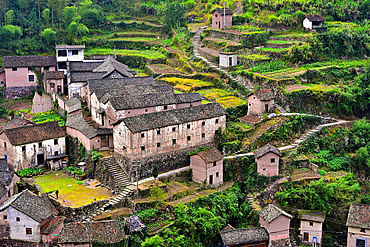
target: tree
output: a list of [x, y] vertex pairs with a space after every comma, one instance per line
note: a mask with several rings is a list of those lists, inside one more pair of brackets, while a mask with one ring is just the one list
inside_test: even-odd
[[63, 21], [66, 27], [68, 27], [71, 22], [76, 20], [78, 18], [77, 7], [73, 6], [69, 7], [64, 8], [63, 13]]
[[143, 247], [159, 247], [163, 246], [163, 243], [164, 241], [160, 236], [156, 235], [155, 236], [150, 238], [146, 238], [145, 242], [144, 242], [140, 245]]
[[2, 27], [1, 34], [4, 39], [9, 41], [18, 38], [18, 37], [23, 35], [23, 33], [21, 27], [17, 26], [10, 25], [6, 25]]
[[14, 17], [14, 11], [12, 10], [10, 10], [6, 12], [5, 17], [5, 25], [11, 25], [13, 21]]
[[152, 174], [152, 175], [156, 181], [156, 177], [157, 178], [159, 173], [158, 168], [156, 165], [153, 167]]
[[46, 26], [50, 25], [49, 24], [50, 18], [50, 10], [47, 8], [43, 10], [42, 13], [42, 17], [44, 20]]
[[167, 0], [166, 5], [164, 20], [166, 26], [165, 29], [169, 32], [172, 28], [176, 27], [180, 30], [180, 27], [184, 25], [185, 21], [185, 8], [183, 4], [179, 1], [171, 1]]
[[45, 41], [49, 44], [53, 44], [56, 39], [56, 31], [55, 31], [50, 28], [47, 28], [43, 30], [40, 34], [41, 37], [45, 39]]

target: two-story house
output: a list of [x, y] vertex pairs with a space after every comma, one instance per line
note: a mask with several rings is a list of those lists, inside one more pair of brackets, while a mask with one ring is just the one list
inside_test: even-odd
[[257, 164], [257, 172], [261, 175], [270, 176], [278, 176], [279, 174], [279, 158], [281, 155], [281, 153], [279, 149], [269, 144], [266, 145], [258, 149], [253, 151], [254, 156]]
[[51, 168], [57, 168], [62, 166], [62, 160], [65, 156], [66, 152], [65, 131], [59, 126], [58, 122], [49, 122], [47, 123], [37, 124], [28, 126], [16, 127], [18, 128], [5, 129], [0, 135], [0, 152], [8, 162], [11, 168], [17, 171], [23, 169], [43, 165], [47, 165]]
[[300, 230], [299, 228], [301, 241], [308, 245], [315, 246], [321, 246], [322, 244], [322, 225], [325, 220], [326, 212], [322, 211], [299, 210], [298, 213], [298, 218], [300, 221]]
[[370, 244], [370, 205], [362, 204], [351, 203], [347, 219], [348, 234], [347, 239], [347, 247], [368, 247]]

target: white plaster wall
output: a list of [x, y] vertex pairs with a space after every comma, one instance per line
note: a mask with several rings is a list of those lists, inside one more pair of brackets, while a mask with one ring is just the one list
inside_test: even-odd
[[72, 50], [64, 49], [57, 49], [56, 55], [57, 53], [58, 55], [58, 51], [61, 50], [67, 50], [67, 56], [65, 57], [58, 57], [57, 55], [57, 62], [75, 61], [83, 61], [84, 59], [84, 49], [79, 49], [78, 51], [78, 55], [72, 55]]
[[306, 17], [303, 21], [303, 27], [307, 28], [312, 30], [312, 22], [310, 22]]
[[[303, 240], [304, 233], [309, 233], [309, 242], [313, 243], [313, 237], [316, 236], [317, 238], [317, 243], [320, 243], [321, 245], [322, 239], [322, 223], [320, 222], [316, 222], [304, 220], [301, 220], [300, 229], [301, 235]], [[314, 223], [313, 224], [313, 226], [310, 226], [310, 222]]]
[[[41, 240], [40, 229], [40, 224], [32, 218], [10, 206], [7, 210], [8, 216], [8, 220], [10, 227], [10, 235], [11, 239], [22, 240], [29, 241], [38, 242]], [[32, 228], [32, 234], [27, 236], [26, 232], [26, 228]], [[20, 217], [20, 222], [16, 221], [16, 217]]]
[[74, 81], [73, 83], [69, 83], [68, 86], [68, 94], [70, 99], [73, 98], [73, 94], [76, 93], [80, 95], [81, 95], [81, 90], [83, 86], [86, 83], [79, 82], [75, 83]]

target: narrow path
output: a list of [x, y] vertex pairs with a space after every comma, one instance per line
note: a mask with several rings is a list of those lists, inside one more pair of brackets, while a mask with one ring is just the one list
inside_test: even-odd
[[[301, 115], [310, 116], [314, 116], [327, 120], [332, 120], [337, 121], [337, 122], [326, 124], [319, 125], [315, 128], [306, 133], [306, 134], [296, 141], [290, 145], [278, 148], [281, 151], [292, 149], [298, 147], [298, 146], [312, 135], [319, 131], [324, 127], [329, 127], [343, 124], [348, 123], [347, 121], [334, 119], [329, 117], [325, 117], [313, 115], [296, 113], [282, 113], [281, 116], [292, 116]], [[248, 152], [250, 153], [238, 154], [233, 156], [229, 156], [223, 158], [225, 159], [233, 159], [242, 157], [247, 156], [252, 156], [254, 152]]]

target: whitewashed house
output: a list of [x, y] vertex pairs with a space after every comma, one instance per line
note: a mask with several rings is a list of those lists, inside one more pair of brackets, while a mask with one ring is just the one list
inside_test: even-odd
[[323, 26], [324, 20], [325, 20], [321, 15], [317, 14], [315, 15], [306, 15], [306, 17], [303, 21], [303, 26], [308, 29], [312, 30], [316, 27], [320, 27]]
[[232, 52], [220, 52], [220, 59], [219, 63], [220, 67], [224, 67], [226, 68], [234, 66], [238, 65], [237, 64], [237, 54]]
[[71, 61], [75, 62], [79, 62], [84, 60], [84, 51], [85, 45], [56, 45], [57, 66], [57, 70], [60, 71], [67, 71], [67, 62], [71, 62]]

